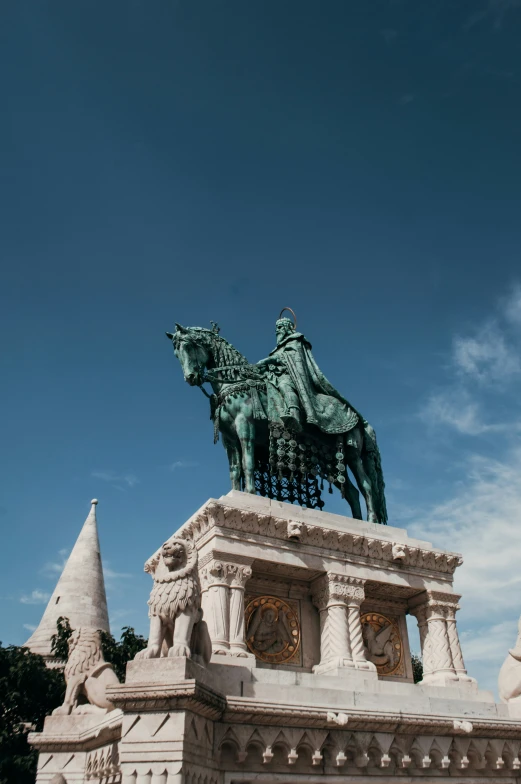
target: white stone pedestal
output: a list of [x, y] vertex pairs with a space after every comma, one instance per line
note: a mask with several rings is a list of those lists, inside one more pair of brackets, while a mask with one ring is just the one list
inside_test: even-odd
[[[213, 658], [207, 668], [186, 659], [139, 660], [128, 664], [126, 683], [109, 690], [117, 710], [105, 716], [49, 717], [42, 733], [31, 736], [41, 755], [37, 783], [50, 782], [57, 772], [68, 782], [146, 784], [330, 784], [370, 777], [485, 782], [498, 778], [519, 783], [521, 732], [521, 717], [506, 705], [499, 705], [466, 674], [455, 617], [460, 597], [453, 592], [452, 579], [461, 556], [433, 549], [429, 543], [409, 538], [404, 530], [371, 524], [235, 492], [205, 504], [175, 535], [192, 539], [197, 549], [205, 619], [212, 639]], [[424, 682], [413, 684], [405, 617], [409, 613], [418, 620], [425, 672]]]

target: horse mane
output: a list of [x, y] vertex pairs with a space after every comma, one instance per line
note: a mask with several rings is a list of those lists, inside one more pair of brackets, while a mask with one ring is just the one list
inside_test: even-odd
[[222, 367], [242, 365], [245, 366], [249, 364], [248, 360], [231, 344], [221, 336], [214, 331], [203, 327], [186, 327], [185, 329], [188, 334], [189, 339], [192, 338], [196, 343], [198, 339], [204, 341], [204, 343], [214, 349], [215, 354], [214, 358], [218, 365]]

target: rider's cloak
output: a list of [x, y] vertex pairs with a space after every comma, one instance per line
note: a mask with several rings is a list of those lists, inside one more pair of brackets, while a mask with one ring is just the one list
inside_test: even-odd
[[[294, 331], [280, 343], [269, 355], [281, 360], [293, 387], [298, 394], [303, 416], [309, 424], [317, 425], [321, 431], [331, 434], [339, 434], [347, 432], [353, 428], [361, 418], [354, 408], [337, 391], [327, 379], [317, 365], [311, 352], [311, 345], [304, 335]], [[279, 421], [285, 412], [284, 396], [284, 384], [278, 382], [276, 369], [274, 373], [269, 373], [267, 386], [268, 400], [268, 417], [270, 421]]]

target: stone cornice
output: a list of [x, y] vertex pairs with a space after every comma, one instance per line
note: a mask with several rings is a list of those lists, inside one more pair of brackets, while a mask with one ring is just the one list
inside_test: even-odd
[[[255, 699], [239, 697], [228, 697], [223, 721], [233, 724], [257, 724], [276, 726], [323, 728], [331, 727], [328, 717], [332, 710], [338, 711], [338, 707], [317, 707], [309, 708], [304, 706], [261, 702]], [[456, 736], [461, 734], [454, 726], [455, 720], [454, 716], [440, 716], [412, 714], [401, 712], [345, 709], [341, 711], [348, 717], [348, 726], [350, 731], [389, 732], [411, 735], [423, 733], [428, 734], [434, 733], [449, 736]], [[480, 719], [472, 717], [472, 731], [469, 737], [476, 738], [500, 738], [521, 740], [521, 721]]]
[[406, 543], [399, 543], [399, 549], [392, 540], [362, 533], [358, 534], [299, 521], [299, 540], [296, 544], [290, 534], [296, 521], [252, 510], [241, 509], [226, 501], [210, 499], [194, 516], [183, 525], [176, 535], [182, 538], [192, 538], [196, 543], [205, 538], [214, 528], [237, 534], [268, 537], [275, 540], [284, 541], [290, 547], [306, 546], [348, 555], [355, 561], [364, 561], [379, 562], [383, 566], [399, 571], [403, 570], [443, 574], [451, 576], [463, 560], [460, 554], [430, 549], [426, 549]]
[[114, 717], [109, 713], [100, 717], [100, 722], [82, 731], [76, 732], [64, 733], [61, 725], [59, 732], [53, 732], [51, 728], [44, 727], [43, 732], [31, 732], [28, 736], [28, 743], [36, 748], [41, 752], [55, 752], [73, 750], [90, 750], [110, 742], [119, 740], [121, 735], [123, 715], [119, 709]]
[[126, 712], [174, 710], [189, 710], [207, 718], [215, 720], [221, 717], [225, 709], [226, 701], [222, 695], [194, 679], [190, 679], [176, 684], [169, 684], [151, 683], [143, 684], [135, 683], [123, 684], [107, 690], [107, 695], [112, 702]]

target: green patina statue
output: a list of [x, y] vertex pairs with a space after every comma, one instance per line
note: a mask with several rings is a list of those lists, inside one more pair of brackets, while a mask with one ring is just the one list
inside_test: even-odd
[[[221, 436], [228, 455], [232, 488], [287, 501], [298, 501], [301, 505], [322, 508], [321, 492], [324, 480], [337, 487], [348, 502], [355, 518], [362, 519], [359, 495], [346, 470], [349, 466], [365, 499], [369, 522], [387, 523], [387, 515], [379, 450], [373, 428], [328, 381], [318, 367], [311, 352], [311, 345], [303, 335], [296, 331], [296, 321], [279, 317], [276, 326], [277, 346], [266, 359], [252, 365], [232, 346], [220, 336], [218, 327], [214, 324], [211, 330], [199, 327], [183, 327], [176, 323], [176, 334], [166, 333], [182, 366], [185, 379], [190, 385], [199, 386], [210, 399], [215, 441]], [[206, 382], [210, 383], [214, 394], [208, 395], [202, 386]]]

